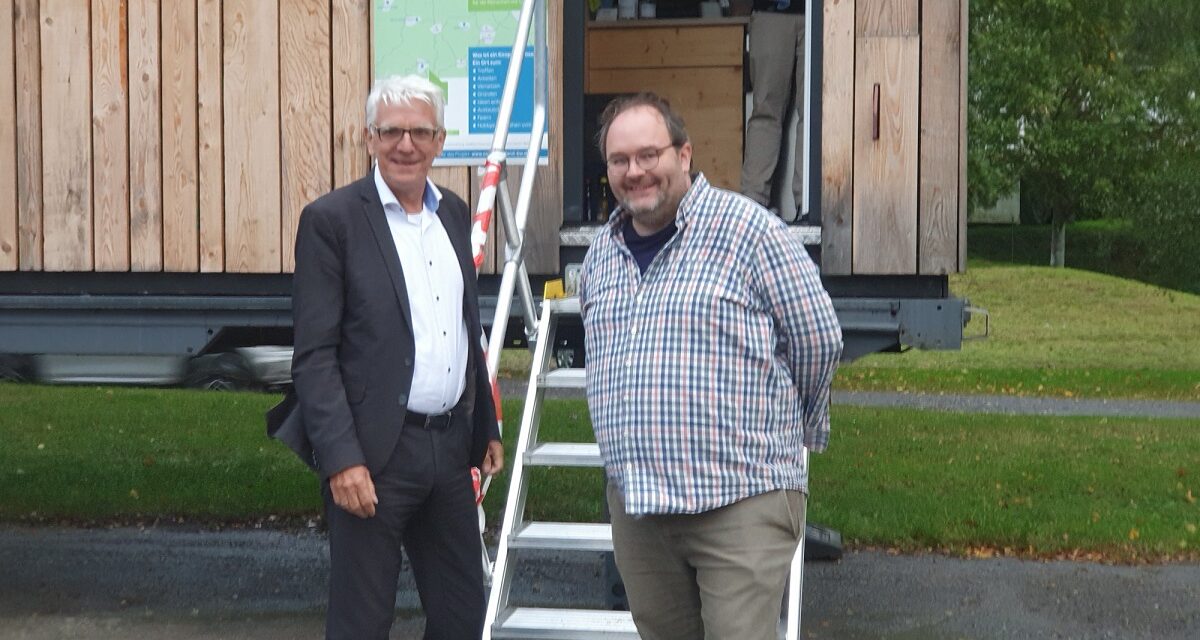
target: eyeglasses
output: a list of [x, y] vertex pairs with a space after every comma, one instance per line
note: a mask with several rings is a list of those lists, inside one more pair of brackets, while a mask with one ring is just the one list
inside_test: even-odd
[[[638, 151], [634, 157], [637, 166], [644, 171], [651, 171], [657, 166], [660, 157], [666, 150], [678, 146], [673, 143], [659, 148], [649, 148]], [[630, 166], [630, 158], [625, 155], [612, 155], [606, 161], [608, 169], [614, 173], [618, 174], [622, 174], [628, 171]]]
[[414, 144], [429, 144], [441, 130], [437, 128], [423, 127], [406, 128], [398, 127], [385, 127], [381, 128], [371, 124], [369, 129], [379, 140], [386, 144], [395, 144], [400, 142], [406, 133]]

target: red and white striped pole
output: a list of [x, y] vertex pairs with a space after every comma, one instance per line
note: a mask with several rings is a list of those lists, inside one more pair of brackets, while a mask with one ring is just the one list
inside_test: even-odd
[[[474, 264], [477, 272], [482, 268], [487, 240], [494, 214], [498, 186], [501, 175], [501, 160], [490, 156], [485, 163], [477, 207], [473, 218], [470, 237]], [[488, 373], [491, 387], [496, 416], [501, 433], [503, 433], [503, 425], [501, 396], [498, 384], [498, 371], [492, 371], [490, 365]], [[479, 516], [482, 530], [484, 523], [484, 514], [481, 505], [490, 485], [491, 475], [481, 481], [478, 470], [473, 470], [477, 506], [479, 506]], [[484, 354], [488, 353], [487, 335], [482, 334], [482, 347]]]

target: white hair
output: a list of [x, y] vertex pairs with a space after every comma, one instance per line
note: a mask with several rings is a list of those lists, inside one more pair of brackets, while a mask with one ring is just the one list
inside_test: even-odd
[[404, 76], [395, 75], [377, 79], [367, 99], [366, 106], [366, 121], [368, 125], [377, 125], [376, 119], [379, 105], [410, 104], [419, 101], [430, 105], [435, 113], [437, 128], [444, 128], [444, 110], [445, 102], [442, 90], [434, 83], [419, 75], [410, 75]]

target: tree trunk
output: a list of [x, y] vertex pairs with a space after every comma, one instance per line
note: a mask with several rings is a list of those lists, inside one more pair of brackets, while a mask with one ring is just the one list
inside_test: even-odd
[[1060, 268], [1065, 266], [1065, 241], [1067, 221], [1065, 215], [1061, 215], [1056, 211], [1053, 217], [1051, 226], [1052, 230], [1050, 266]]

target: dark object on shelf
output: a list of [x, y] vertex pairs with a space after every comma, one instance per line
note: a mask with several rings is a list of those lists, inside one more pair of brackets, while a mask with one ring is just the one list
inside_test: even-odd
[[696, 0], [655, 0], [656, 6], [656, 17], [660, 19], [667, 18], [692, 18], [699, 17], [700, 13], [699, 4]]
[[599, 192], [597, 198], [597, 206], [593, 220], [602, 223], [606, 222], [612, 209], [612, 195], [608, 181], [607, 176], [601, 176], [599, 179]]
[[[729, 0], [729, 9], [728, 14], [731, 16], [737, 16], [742, 17], [751, 15], [754, 5], [754, 0]], [[803, 4], [804, 0], [797, 0]]]

